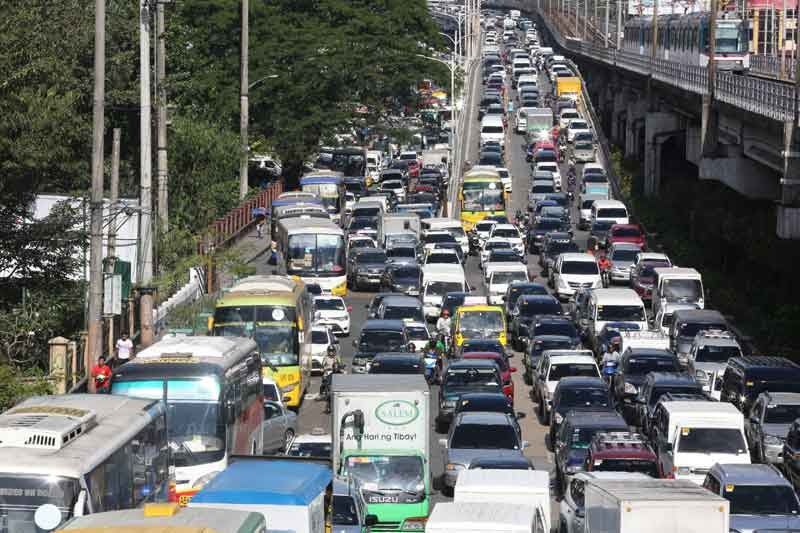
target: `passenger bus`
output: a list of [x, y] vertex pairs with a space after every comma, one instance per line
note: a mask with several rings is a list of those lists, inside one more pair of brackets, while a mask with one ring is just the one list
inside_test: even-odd
[[356, 147], [345, 147], [332, 150], [332, 160], [330, 166], [331, 170], [341, 172], [344, 176], [357, 177], [366, 177], [366, 150]]
[[145, 533], [198, 533], [203, 532], [226, 533], [267, 533], [264, 515], [259, 512], [250, 512], [238, 510], [186, 507], [182, 509], [175, 504], [148, 504], [142, 509], [105, 512], [72, 519], [55, 533], [98, 533], [102, 531], [111, 531]]
[[[314, 196], [311, 197], [291, 197], [279, 198], [272, 201], [271, 208], [270, 219], [272, 240], [276, 240], [277, 228], [279, 219], [285, 217], [289, 211], [292, 215], [305, 214], [309, 214], [309, 216], [319, 216], [313, 212], [324, 211], [327, 216], [327, 211], [324, 207], [322, 201]], [[301, 193], [305, 195], [311, 193]]]
[[71, 517], [106, 511], [139, 507], [148, 502], [167, 502], [170, 489], [169, 463], [170, 459], [165, 405], [157, 401], [104, 395], [71, 394], [29, 398], [0, 415], [0, 533], [36, 533], [53, 530]]
[[251, 337], [256, 341], [262, 361], [264, 375], [273, 379], [278, 386], [289, 407], [299, 408], [310, 380], [310, 331], [313, 298], [302, 281], [291, 279], [285, 276], [267, 276], [259, 275], [245, 278], [238, 282], [217, 301], [213, 321], [213, 336], [236, 336]]
[[319, 197], [330, 215], [332, 220], [336, 223], [341, 224], [342, 220], [342, 214], [345, 209], [345, 191], [342, 173], [334, 172], [316, 172], [301, 177], [300, 182], [301, 189], [305, 192], [309, 192], [313, 193]]
[[163, 400], [167, 408], [167, 432], [172, 464], [175, 468], [176, 498], [183, 505], [213, 476], [226, 468], [229, 454], [261, 455], [263, 448], [263, 423], [264, 419], [261, 362], [256, 343], [251, 339], [228, 337], [187, 337], [168, 337], [139, 352], [136, 358], [116, 369], [112, 378], [112, 395], [118, 395]]
[[461, 204], [460, 218], [465, 231], [470, 231], [476, 223], [491, 215], [506, 215], [506, 196], [500, 175], [496, 171], [488, 170], [480, 170], [466, 173], [463, 178], [459, 197]]
[[345, 245], [344, 230], [331, 221], [301, 217], [282, 220], [278, 225], [277, 240], [278, 251], [284, 261], [287, 275], [301, 278], [305, 283], [317, 284], [326, 293], [330, 293], [336, 296], [343, 296], [347, 295]]

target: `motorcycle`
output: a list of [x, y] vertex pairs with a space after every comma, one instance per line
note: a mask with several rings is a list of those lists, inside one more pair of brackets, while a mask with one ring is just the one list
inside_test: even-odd
[[606, 361], [603, 365], [602, 371], [603, 377], [606, 382], [610, 384], [613, 378], [617, 371], [618, 363], [617, 361]]
[[343, 373], [344, 365], [338, 363], [334, 365], [333, 369], [328, 369], [323, 372], [322, 381], [320, 387], [319, 399], [326, 402], [326, 407], [325, 412], [326, 414], [331, 412], [331, 399], [332, 397], [330, 392], [332, 379], [333, 374]]
[[425, 353], [424, 357], [425, 367], [425, 378], [429, 385], [437, 384], [440, 382], [441, 362], [439, 354], [430, 351]]

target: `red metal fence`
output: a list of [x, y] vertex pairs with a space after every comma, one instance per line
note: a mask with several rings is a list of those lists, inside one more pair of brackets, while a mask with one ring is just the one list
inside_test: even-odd
[[241, 234], [249, 229], [256, 222], [256, 217], [253, 212], [256, 208], [270, 209], [273, 200], [283, 192], [283, 180], [277, 180], [259, 192], [256, 196], [246, 200], [230, 211], [223, 217], [216, 220], [210, 225], [201, 237], [199, 244], [199, 254], [207, 255], [215, 250], [230, 244]]

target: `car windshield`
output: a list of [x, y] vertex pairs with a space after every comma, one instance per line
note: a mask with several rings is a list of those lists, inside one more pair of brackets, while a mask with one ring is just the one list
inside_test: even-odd
[[442, 233], [432, 233], [426, 234], [423, 238], [423, 242], [427, 244], [452, 242], [453, 243], [457, 242], [455, 239], [450, 233], [444, 232]]
[[529, 316], [551, 314], [560, 314], [562, 310], [560, 305], [557, 301], [549, 299], [545, 301], [537, 300], [531, 300], [525, 299], [520, 302], [519, 309], [520, 315]]
[[367, 251], [362, 251], [357, 257], [357, 263], [386, 263], [387, 257], [383, 250], [375, 249], [367, 249]]
[[694, 360], [697, 362], [706, 362], [723, 363], [732, 357], [736, 357], [741, 355], [741, 350], [736, 346], [723, 346], [705, 345], [697, 349]]
[[399, 491], [404, 492], [418, 493], [424, 490], [425, 486], [424, 481], [425, 472], [422, 458], [413, 455], [365, 456], [349, 455], [343, 472], [354, 478], [359, 482], [368, 502], [370, 501], [369, 493], [382, 493], [395, 494]]
[[508, 238], [517, 239], [520, 237], [519, 233], [516, 229], [510, 228], [499, 228], [501, 229], [495, 229], [491, 237]]
[[616, 237], [641, 237], [641, 232], [638, 228], [626, 227], [622, 227], [620, 228], [616, 228], [612, 231], [612, 235]]
[[587, 363], [563, 363], [561, 364], [555, 364], [551, 365], [547, 379], [547, 381], [558, 381], [565, 377], [599, 377], [597, 366], [595, 364]]
[[392, 274], [395, 279], [418, 279], [420, 274], [419, 268], [410, 266], [406, 267], [396, 268], [392, 270]]
[[631, 357], [628, 360], [626, 373], [630, 375], [644, 375], [650, 372], [676, 372], [680, 371], [677, 365], [677, 361], [672, 358], [650, 357]]
[[611, 257], [611, 262], [629, 263], [633, 262], [635, 258], [640, 252], [639, 250], [623, 249], [615, 249]]
[[561, 274], [582, 275], [598, 275], [599, 271], [597, 263], [593, 261], [563, 261], [560, 270]]
[[581, 407], [607, 407], [609, 403], [608, 391], [604, 389], [592, 388], [567, 388], [559, 391], [559, 409], [565, 412], [568, 408]]
[[416, 255], [416, 250], [412, 247], [394, 247], [387, 250], [387, 257], [396, 258], [414, 258]]
[[703, 295], [702, 285], [700, 280], [690, 279], [664, 279], [662, 286], [662, 291], [668, 303], [688, 303], [695, 302], [701, 299]]
[[374, 219], [371, 217], [354, 217], [350, 222], [348, 228], [352, 230], [370, 228], [374, 228], [376, 224]]
[[632, 472], [635, 473], [642, 473], [654, 478], [659, 478], [658, 466], [656, 462], [650, 460], [628, 459], [594, 459], [592, 471]]
[[308, 442], [302, 443], [294, 442], [287, 453], [288, 456], [305, 457], [310, 457], [331, 458], [332, 446], [331, 442]]
[[463, 284], [459, 282], [439, 281], [431, 281], [426, 284], [425, 294], [430, 295], [443, 296], [449, 292], [458, 292], [464, 289]]
[[432, 253], [427, 256], [426, 260], [426, 264], [460, 264], [460, 261], [458, 255], [454, 253]]
[[312, 344], [322, 344], [327, 345], [329, 340], [328, 336], [325, 332], [314, 330], [312, 330], [311, 339]]
[[574, 149], [577, 150], [593, 150], [594, 146], [590, 143], [592, 142], [587, 142], [583, 141], [585, 142], [575, 142]]
[[555, 192], [555, 189], [553, 185], [534, 185], [530, 191], [534, 194], [543, 194]]
[[702, 394], [702, 390], [699, 385], [692, 387], [671, 386], [661, 387], [656, 387], [652, 389], [651, 396], [649, 402], [651, 407], [655, 406], [664, 394], [672, 393], [673, 394]]
[[684, 453], [723, 454], [739, 454], [748, 452], [741, 430], [732, 428], [680, 427], [679, 438], [677, 445], [677, 450]]
[[526, 272], [518, 271], [512, 272], [494, 272], [491, 276], [490, 284], [507, 284], [513, 282], [528, 281], [527, 274]]
[[796, 515], [800, 512], [796, 495], [790, 486], [778, 485], [734, 485], [730, 484], [724, 486], [723, 496], [730, 502], [730, 515]]
[[427, 328], [419, 326], [411, 326], [407, 328], [407, 334], [410, 340], [429, 340], [430, 336]]
[[371, 239], [351, 239], [349, 242], [349, 248], [351, 249], [368, 247], [369, 248], [376, 248], [375, 242]]
[[547, 255], [551, 257], [555, 257], [563, 253], [569, 253], [578, 252], [579, 248], [576, 243], [571, 241], [566, 242], [560, 241], [552, 242], [549, 246], [548, 244]]
[[685, 338], [693, 338], [700, 330], [713, 330], [728, 331], [728, 326], [724, 323], [719, 324], [699, 323], [690, 323], [687, 322], [680, 324], [679, 336]]
[[520, 445], [515, 428], [509, 424], [458, 424], [454, 430], [450, 441], [449, 448], [454, 449], [511, 449], [516, 450], [520, 448]]
[[476, 231], [481, 232], [489, 232], [491, 229], [495, 224], [494, 222], [490, 223], [486, 222], [488, 223], [477, 223], [475, 227]]
[[613, 427], [615, 428], [588, 427], [583, 428], [574, 428], [569, 436], [568, 441], [569, 447], [573, 449], [587, 449], [589, 446], [595, 434], [599, 432], [605, 432], [611, 430], [624, 430], [627, 428]]
[[443, 386], [448, 389], [470, 387], [495, 386], [499, 385], [495, 372], [489, 369], [479, 369], [468, 368], [464, 369], [451, 369], [447, 371], [444, 381]]
[[791, 424], [795, 419], [800, 418], [800, 404], [787, 404], [779, 405], [768, 405], [766, 411], [764, 418], [764, 424]]
[[402, 333], [398, 331], [387, 331], [370, 330], [363, 332], [360, 343], [360, 350], [370, 352], [398, 351], [404, 347], [404, 337]]
[[488, 241], [485, 246], [485, 250], [506, 249], [510, 249], [512, 246], [510, 242], [506, 241]]
[[578, 335], [574, 325], [570, 322], [565, 321], [563, 322], [547, 322], [536, 325], [534, 329], [534, 336], [545, 335], [556, 335], [576, 338]]
[[607, 232], [614, 223], [611, 221], [604, 221], [598, 220], [593, 223], [591, 227], [591, 232]]
[[462, 334], [467, 338], [481, 337], [485, 334], [492, 336], [497, 336], [504, 331], [503, 315], [500, 311], [470, 311], [463, 313], [460, 319], [460, 329]]
[[409, 319], [420, 322], [424, 321], [423, 310], [421, 306], [414, 306], [416, 307], [408, 306], [385, 306], [382, 318], [385, 319], [396, 319], [400, 320]]
[[492, 253], [489, 256], [488, 263], [496, 262], [502, 262], [519, 263], [521, 259], [520, 255], [513, 251], [508, 249], [504, 250], [499, 250]]
[[646, 320], [644, 307], [641, 305], [597, 305], [597, 320], [604, 321], [629, 321], [642, 322]]
[[605, 208], [597, 210], [597, 218], [603, 218], [610, 219], [627, 218], [628, 216], [627, 211], [623, 208]]
[[541, 231], [547, 231], [551, 230], [560, 229], [563, 225], [560, 220], [550, 219], [544, 219], [537, 222], [534, 229]]
[[314, 304], [316, 310], [345, 310], [345, 306], [343, 300], [339, 299], [315, 299]]

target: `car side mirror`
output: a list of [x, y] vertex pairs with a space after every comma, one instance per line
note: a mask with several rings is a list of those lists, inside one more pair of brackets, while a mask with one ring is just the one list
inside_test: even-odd
[[358, 341], [354, 339], [352, 342], [353, 347], [356, 348], [358, 347]]
[[439, 442], [439, 445], [443, 448], [447, 448], [447, 439], [445, 438], [440, 438], [438, 442]]
[[378, 522], [378, 517], [373, 514], [369, 514], [365, 516], [364, 524], [366, 527], [370, 527], [376, 525]]
[[665, 452], [671, 452], [673, 451], [673, 447], [672, 443], [666, 443], [662, 444], [662, 447]]

